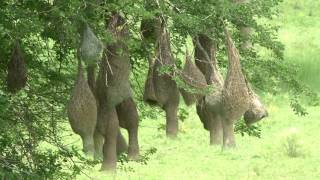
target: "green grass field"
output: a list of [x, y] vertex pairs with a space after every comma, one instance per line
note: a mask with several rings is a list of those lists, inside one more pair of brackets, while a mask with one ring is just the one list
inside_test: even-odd
[[285, 59], [294, 63], [300, 66], [301, 70], [299, 73], [299, 77], [305, 82], [309, 85], [315, 90], [320, 91], [320, 58], [319, 54], [320, 50], [320, 10], [320, 0], [286, 0], [281, 6], [281, 12], [280, 16], [276, 21], [277, 24], [281, 26], [280, 32], [279, 33], [281, 41], [285, 44], [286, 49], [285, 54]]
[[[180, 133], [177, 139], [171, 140], [166, 138], [164, 129], [157, 130], [165, 121], [164, 117], [159, 115], [157, 119], [144, 120], [141, 124], [139, 131], [139, 137], [142, 155], [150, 148], [157, 148], [156, 153], [150, 155], [146, 165], [141, 163], [133, 162], [118, 165], [117, 174], [113, 176], [99, 172], [100, 164], [93, 169], [85, 170], [88, 176], [82, 174], [77, 179], [122, 179], [244, 179], [301, 179], [305, 180], [320, 179], [320, 147], [319, 143], [320, 113], [320, 107], [308, 107], [309, 115], [300, 118], [291, 111], [287, 96], [276, 97], [266, 94], [264, 98], [268, 108], [270, 116], [261, 122], [262, 138], [237, 135], [237, 148], [233, 150], [222, 151], [220, 147], [209, 146], [209, 134], [203, 128], [195, 112], [195, 107], [189, 107], [190, 115], [184, 123], [180, 123]], [[286, 45], [285, 59], [300, 66], [299, 77], [314, 89], [320, 92], [320, 5], [320, 0], [286, 0], [281, 6], [281, 16], [274, 21], [281, 26], [280, 32], [280, 39]], [[79, 138], [75, 134], [72, 138]]]
[[270, 117], [261, 122], [262, 132], [262, 138], [237, 135], [237, 148], [233, 150], [222, 151], [220, 147], [209, 146], [209, 135], [203, 128], [201, 123], [195, 113], [194, 108], [190, 108], [191, 116], [183, 123], [181, 123], [179, 137], [175, 140], [166, 139], [164, 130], [157, 130], [160, 124], [164, 124], [164, 118], [152, 119], [141, 123], [139, 138], [140, 138], [141, 152], [143, 154], [150, 148], [155, 147], [157, 150], [155, 154], [150, 155], [146, 165], [135, 162], [129, 162], [119, 166], [116, 176], [108, 175], [99, 171], [100, 165], [98, 165], [92, 170], [86, 171], [88, 176], [83, 175], [78, 179], [87, 179], [90, 177], [94, 179], [200, 179], [309, 179], [320, 179], [320, 154], [318, 142], [318, 127], [320, 127], [320, 113], [318, 107], [308, 108], [310, 115], [303, 117], [296, 116], [286, 104], [285, 98], [276, 100], [273, 98], [267, 101]]

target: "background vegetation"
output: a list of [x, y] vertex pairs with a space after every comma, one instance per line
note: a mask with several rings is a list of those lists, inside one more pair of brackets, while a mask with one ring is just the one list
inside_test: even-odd
[[[320, 176], [320, 162], [317, 141], [320, 114], [316, 92], [320, 92], [320, 79], [319, 75], [320, 65], [319, 58], [320, 39], [318, 35], [320, 30], [320, 1], [286, 0], [279, 5], [279, 12], [277, 16], [275, 7], [280, 1], [252, 1], [260, 6], [238, 9], [223, 1], [218, 1], [223, 5], [208, 9], [205, 2], [194, 5], [192, 1], [171, 0], [171, 5], [167, 4], [160, 9], [169, 16], [173, 17], [174, 25], [170, 26], [172, 32], [182, 36], [173, 36], [174, 51], [181, 66], [185, 44], [190, 42], [182, 37], [202, 31], [222, 16], [232, 22], [236, 16], [249, 14], [246, 22], [257, 27], [260, 32], [253, 39], [258, 45], [253, 52], [242, 52], [244, 69], [257, 90], [268, 107], [270, 117], [257, 125], [253, 134], [262, 138], [247, 135], [251, 130], [240, 128], [237, 139], [238, 149], [222, 152], [221, 148], [209, 146], [208, 134], [203, 128], [195, 112], [195, 107], [187, 108], [182, 104], [179, 113], [181, 124], [178, 140], [169, 140], [165, 138], [164, 127], [164, 114], [158, 109], [153, 109], [141, 103], [143, 86], [147, 71], [147, 62], [140, 47], [137, 22], [141, 19], [153, 15], [154, 11], [147, 11], [142, 7], [143, 1], [130, 1], [112, 2], [102, 8], [94, 6], [89, 3], [85, 5], [95, 8], [94, 13], [83, 10], [83, 1], [29, 1], [17, 1], [5, 0], [0, 3], [0, 41], [0, 134], [0, 178], [5, 175], [11, 179], [70, 179], [107, 178], [108, 175], [98, 172], [99, 163], [86, 158], [81, 151], [80, 138], [72, 133], [66, 117], [65, 107], [75, 78], [76, 66], [74, 51], [78, 44], [77, 20], [85, 19], [91, 23], [100, 37], [106, 42], [112, 40], [104, 31], [102, 13], [109, 10], [120, 10], [128, 16], [133, 37], [128, 43], [131, 51], [132, 69], [131, 81], [139, 108], [141, 123], [139, 135], [142, 158], [139, 162], [127, 162], [125, 155], [120, 158], [116, 179], [291, 179], [315, 179]], [[22, 39], [28, 66], [28, 83], [25, 89], [14, 95], [7, 92], [5, 83], [6, 67], [11, 51], [12, 43], [15, 38]], [[188, 13], [178, 13], [171, 7], [176, 4], [183, 4]], [[211, 17], [205, 23], [194, 18], [206, 18], [210, 10], [220, 15]], [[219, 53], [220, 66], [225, 70], [226, 65], [223, 53]], [[234, 30], [235, 40], [241, 43], [241, 37]], [[279, 25], [279, 38], [272, 28]], [[251, 21], [257, 14], [261, 16], [258, 21]], [[219, 37], [219, 29], [211, 35]], [[286, 46], [284, 51], [280, 42]], [[242, 138], [240, 132], [245, 132]]]

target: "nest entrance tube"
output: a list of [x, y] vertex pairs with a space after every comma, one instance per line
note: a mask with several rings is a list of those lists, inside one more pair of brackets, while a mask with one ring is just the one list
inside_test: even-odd
[[149, 66], [147, 78], [145, 82], [144, 92], [143, 96], [143, 100], [150, 105], [153, 105], [157, 104], [157, 99], [155, 93], [153, 80], [154, 72], [153, 73], [154, 60], [151, 58], [148, 59], [149, 65]]
[[9, 91], [13, 93], [14, 93], [20, 90], [26, 86], [27, 78], [27, 70], [25, 58], [22, 50], [20, 44], [21, 43], [17, 40], [15, 43], [12, 53], [11, 58], [8, 64], [8, 65], [7, 86]]

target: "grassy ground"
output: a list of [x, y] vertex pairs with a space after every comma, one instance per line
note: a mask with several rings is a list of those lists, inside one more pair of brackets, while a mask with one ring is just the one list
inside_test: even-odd
[[[319, 107], [308, 107], [309, 116], [297, 117], [290, 109], [285, 96], [275, 98], [266, 94], [264, 99], [268, 106], [270, 117], [261, 122], [262, 135], [261, 139], [253, 137], [237, 135], [237, 149], [222, 152], [220, 147], [209, 146], [209, 134], [203, 128], [195, 112], [195, 107], [190, 107], [190, 115], [186, 121], [180, 124], [180, 134], [176, 140], [170, 140], [165, 137], [163, 129], [157, 130], [166, 121], [162, 115], [158, 119], [145, 120], [141, 123], [139, 137], [142, 155], [150, 148], [156, 148], [156, 153], [150, 155], [146, 165], [135, 162], [130, 162], [123, 165], [118, 164], [117, 175], [113, 177], [100, 172], [98, 166], [91, 170], [86, 170], [89, 176], [96, 179], [202, 179], [320, 179], [320, 148], [318, 140], [320, 123], [320, 112]], [[282, 26], [280, 30], [280, 39], [286, 46], [285, 59], [299, 65], [302, 69], [298, 76], [320, 93], [320, 61], [319, 57], [320, 47], [320, 0], [286, 0], [281, 6], [281, 16], [274, 22]], [[89, 179], [84, 174], [77, 179]]]
[[[96, 179], [103, 179], [108, 178], [113, 179], [309, 179], [316, 179], [320, 177], [320, 154], [318, 142], [318, 127], [320, 127], [320, 114], [318, 106], [309, 109], [310, 115], [303, 117], [296, 116], [285, 104], [285, 100], [272, 97], [267, 98], [270, 117], [260, 123], [262, 130], [262, 138], [260, 139], [253, 137], [237, 135], [237, 148], [233, 150], [221, 151], [221, 147], [215, 147], [209, 146], [209, 135], [203, 128], [193, 108], [189, 108], [191, 116], [181, 125], [179, 137], [175, 140], [167, 139], [164, 135], [164, 130], [157, 130], [164, 122], [164, 118], [152, 119], [148, 121], [142, 122], [139, 136], [141, 148], [143, 154], [149, 149], [155, 147], [157, 150], [155, 154], [150, 155], [146, 165], [135, 162], [130, 162], [119, 166], [115, 177], [99, 172], [99, 165], [93, 170], [88, 170], [88, 175]], [[89, 179], [85, 175], [78, 178], [81, 179]]]
[[285, 55], [285, 59], [297, 64], [302, 68], [299, 74], [301, 80], [307, 83], [315, 90], [320, 91], [320, 78], [319, 74], [320, 70], [320, 58], [319, 54], [320, 50], [320, 10], [320, 0], [286, 0], [281, 6], [281, 13], [280, 17], [275, 22], [282, 27], [279, 32], [281, 41], [285, 44], [286, 48]]

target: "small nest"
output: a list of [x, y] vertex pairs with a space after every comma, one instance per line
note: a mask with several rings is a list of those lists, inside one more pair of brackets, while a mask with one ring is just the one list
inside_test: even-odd
[[19, 41], [16, 41], [15, 45], [14, 46], [10, 61], [9, 60], [8, 66], [7, 85], [10, 92], [14, 93], [25, 87], [27, 79], [27, 70], [25, 58], [20, 45]]
[[265, 106], [262, 102], [260, 98], [252, 89], [249, 83], [247, 81], [247, 86], [249, 91], [250, 99], [250, 104], [249, 109], [245, 112], [244, 117], [244, 119], [247, 125], [250, 125], [268, 116], [268, 114], [267, 110]]
[[74, 132], [80, 135], [80, 136], [93, 135], [95, 128], [97, 120], [97, 110], [96, 101], [94, 96], [86, 80], [85, 80], [82, 68], [80, 67], [78, 71], [78, 74], [76, 82], [74, 88], [73, 88], [70, 100], [67, 106], [67, 111], [69, 119], [69, 121]]
[[190, 57], [187, 52], [186, 58], [186, 62], [183, 70], [181, 76], [182, 81], [188, 86], [185, 88], [180, 88], [180, 91], [187, 106], [194, 104], [196, 101], [205, 95], [205, 92], [201, 92], [201, 90], [203, 90], [208, 87], [205, 76], [202, 73], [191, 61], [191, 57]]

